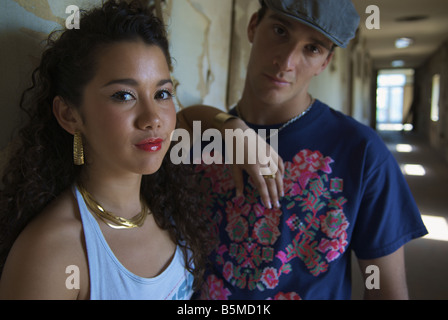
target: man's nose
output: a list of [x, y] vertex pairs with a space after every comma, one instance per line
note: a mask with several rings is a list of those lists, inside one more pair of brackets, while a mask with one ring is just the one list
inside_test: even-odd
[[278, 66], [279, 70], [285, 72], [293, 71], [296, 66], [300, 63], [301, 59], [301, 52], [299, 45], [286, 45], [279, 49], [274, 61], [274, 64]]

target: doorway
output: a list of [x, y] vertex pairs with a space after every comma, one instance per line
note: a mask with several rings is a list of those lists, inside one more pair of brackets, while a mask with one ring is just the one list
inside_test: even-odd
[[378, 72], [377, 83], [376, 108], [376, 116], [377, 130], [412, 130], [412, 120], [411, 107], [413, 95], [413, 83], [414, 69], [402, 69], [398, 70], [394, 69], [392, 70], [381, 70]]

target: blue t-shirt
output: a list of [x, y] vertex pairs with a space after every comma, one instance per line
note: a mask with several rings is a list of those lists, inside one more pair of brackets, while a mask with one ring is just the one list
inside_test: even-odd
[[[392, 253], [409, 241], [426, 233], [420, 214], [400, 169], [392, 155], [377, 134], [371, 129], [316, 100], [311, 110], [303, 117], [280, 132], [278, 138], [278, 151], [285, 164], [284, 186], [286, 195], [281, 199], [281, 209], [267, 209], [261, 203], [259, 195], [250, 178], [245, 175], [244, 196], [235, 198], [235, 187], [229, 165], [199, 165], [195, 168], [200, 174], [201, 189], [206, 205], [205, 213], [210, 221], [210, 231], [220, 236], [211, 258], [212, 267], [206, 278], [207, 289], [202, 292], [203, 299], [351, 299], [351, 249], [360, 260], [378, 258]], [[272, 129], [280, 126], [259, 126], [247, 124], [254, 129]]]

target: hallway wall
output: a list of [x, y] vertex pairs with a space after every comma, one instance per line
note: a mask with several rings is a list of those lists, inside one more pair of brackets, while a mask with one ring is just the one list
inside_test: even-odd
[[[423, 65], [416, 69], [415, 78], [415, 104], [417, 117], [417, 131], [428, 138], [432, 147], [439, 151], [448, 162], [448, 61], [448, 39]], [[435, 74], [440, 74], [440, 87], [439, 110], [439, 120], [435, 122], [431, 120], [431, 107], [432, 85], [432, 79]]]
[[19, 103], [21, 94], [31, 83], [31, 73], [38, 65], [42, 48], [42, 41], [53, 31], [62, 28], [65, 24], [65, 20], [69, 15], [65, 13], [66, 7], [71, 4], [75, 4], [82, 8], [89, 8], [102, 0], [50, 0], [46, 1], [40, 0], [0, 0], [0, 87], [0, 150], [6, 147], [11, 139], [20, 121], [19, 110]]

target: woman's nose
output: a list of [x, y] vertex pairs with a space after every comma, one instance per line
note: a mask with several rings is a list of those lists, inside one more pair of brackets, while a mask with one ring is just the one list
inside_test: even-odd
[[137, 127], [143, 130], [154, 129], [160, 127], [162, 123], [157, 104], [155, 101], [149, 101], [141, 100], [140, 102], [138, 118], [137, 119]]

